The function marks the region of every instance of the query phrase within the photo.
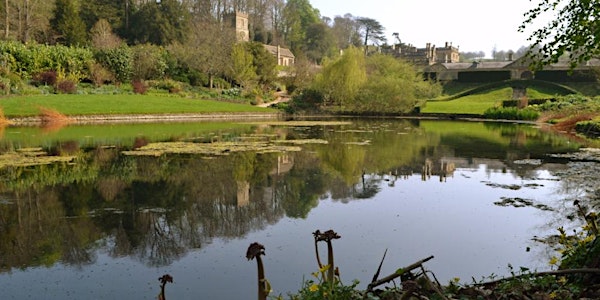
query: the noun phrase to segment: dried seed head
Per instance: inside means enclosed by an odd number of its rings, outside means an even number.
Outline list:
[[[261,255],[265,255],[265,248],[263,245],[256,242],[250,245],[247,250],[246,257],[249,260],[251,260]]]
[[[162,276],[158,279],[163,285],[167,283],[168,281],[168,283],[172,283],[173,281],[173,277],[171,275],[167,274],[166,274]]]
[[[322,233],[318,230],[313,233],[313,234],[317,242],[320,241],[324,241],[328,242],[334,239],[338,239],[342,237],[332,230],[329,230]]]

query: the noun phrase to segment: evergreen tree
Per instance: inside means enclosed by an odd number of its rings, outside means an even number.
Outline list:
[[[190,16],[189,10],[186,9],[185,4],[176,0],[163,0],[159,2],[152,1],[142,5],[131,17],[130,32],[129,39],[131,43],[139,44],[148,43],[159,45],[168,45],[174,42],[182,42],[186,39],[188,32]]]
[[[276,58],[270,53],[266,50],[262,43],[255,42],[245,43],[250,53],[252,53],[253,59],[253,64],[256,70],[257,77],[258,83],[264,87],[268,86],[270,84],[275,80],[277,76],[276,72],[277,62]]]
[[[360,17],[356,20],[361,27],[364,40],[364,46],[366,47],[369,41],[377,45],[381,42],[385,42],[386,40],[384,33],[385,29],[377,20],[369,18]]]
[[[124,29],[125,25],[125,11],[123,8],[123,0],[93,0],[91,1],[83,1],[81,4],[81,17],[86,25],[86,29],[90,30],[96,23],[102,19],[106,20],[111,27],[117,31]]]
[[[248,87],[250,82],[256,78],[256,68],[253,63],[253,58],[252,53],[250,53],[244,43],[239,43],[234,45],[232,49],[231,62],[231,67],[229,76],[237,83],[246,89]]]
[[[87,40],[85,23],[84,23],[79,14],[80,8],[78,0],[56,0],[56,4],[53,18],[49,21],[55,33],[55,38],[56,42],[66,45],[71,46],[71,45],[76,46],[84,45]]]

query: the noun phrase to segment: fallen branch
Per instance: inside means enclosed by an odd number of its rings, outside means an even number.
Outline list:
[[[398,269],[397,271],[381,279],[374,281],[369,284],[367,288],[367,292],[371,292],[374,288],[378,286],[391,281],[417,268],[422,267],[422,264],[434,258],[434,256],[430,256],[426,258],[418,261],[406,267]]]

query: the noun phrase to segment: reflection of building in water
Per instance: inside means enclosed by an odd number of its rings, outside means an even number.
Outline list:
[[[420,165],[401,166],[390,172],[385,179],[390,187],[395,185],[394,181],[398,179],[406,179],[415,174],[420,174],[423,181],[427,181],[433,176],[439,176],[439,182],[445,182],[448,177],[453,177],[456,169],[461,168],[461,169],[478,168],[485,165],[485,170],[488,174],[495,171],[502,172],[507,172],[507,168],[513,170],[518,176],[527,177],[531,175],[537,168],[531,164],[518,163],[519,160],[528,160],[529,156],[525,157],[521,154],[516,153],[514,154],[508,154],[506,159],[467,158],[446,156],[434,159],[428,158]],[[561,164],[554,165],[550,163],[544,163],[544,168],[548,170],[561,169]]]
[[[455,162],[449,162],[443,159],[438,163],[434,164],[434,162],[429,158],[425,160],[422,168],[421,177],[423,181],[429,180],[433,174],[439,176],[440,183],[441,182],[445,181],[448,176],[452,176],[455,169]]]
[[[293,157],[288,154],[284,154],[279,156],[278,155],[277,163],[277,167],[270,172],[270,175],[279,175],[284,174],[290,171],[294,165],[294,162]]]
[[[284,174],[288,172],[292,169],[294,165],[294,161],[292,156],[287,154],[282,154],[277,157],[277,163],[276,167],[270,173],[270,175],[280,175]],[[237,207],[244,207],[250,204],[250,193],[251,189],[249,181],[237,181]],[[273,194],[267,197],[263,199],[273,198]],[[264,195],[268,195],[273,191],[269,191]]]

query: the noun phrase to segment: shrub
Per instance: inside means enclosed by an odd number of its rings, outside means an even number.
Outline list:
[[[74,94],[77,90],[76,83],[73,81],[69,79],[64,79],[60,81],[59,81],[56,86],[57,92],[64,94]]]
[[[146,94],[148,88],[146,84],[143,81],[139,80],[134,80],[132,83],[133,91],[134,93],[139,94]]]
[[[540,111],[554,111],[572,108],[573,107],[579,105],[585,104],[591,100],[587,97],[582,95],[574,94],[560,97],[555,100],[557,101],[548,101],[536,107]]]
[[[515,107],[496,107],[487,109],[484,113],[484,117],[488,119],[493,119],[516,120],[536,120],[539,116],[539,112],[532,109],[519,109]]]
[[[221,91],[222,95],[229,97],[241,97],[242,93],[242,90],[239,88],[230,88],[232,89],[228,89]]]
[[[576,123],[575,128],[575,130],[579,133],[589,136],[593,136],[597,137],[600,136],[600,121],[594,120],[590,121],[585,121]]]
[[[34,85],[42,85],[53,86],[56,84],[57,80],[57,72],[53,70],[42,72],[34,76]]]
[[[124,45],[118,48],[102,49],[96,52],[95,56],[97,61],[104,67],[112,72],[115,78],[119,82],[128,82],[132,76],[133,72],[133,52],[128,46]]]
[[[159,79],[164,77],[167,67],[167,63],[163,54],[164,51],[160,47],[146,44],[147,45],[138,45],[132,48],[133,56],[133,78],[142,80]]]
[[[112,73],[100,64],[98,63],[93,63],[90,67],[90,80],[97,86],[110,82],[113,82],[115,79]]]
[[[151,87],[161,90],[165,90],[169,92],[170,93],[178,93],[182,91],[183,89],[182,84],[183,83],[172,80],[161,80],[153,82],[152,81]]]

